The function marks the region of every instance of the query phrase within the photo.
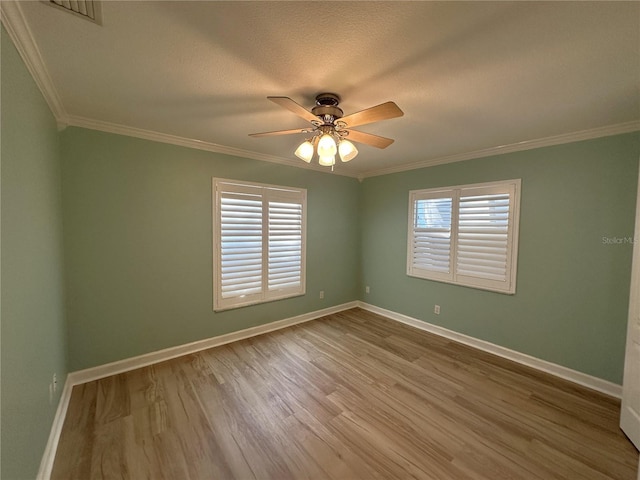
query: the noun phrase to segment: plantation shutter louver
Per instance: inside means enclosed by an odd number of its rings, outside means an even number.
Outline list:
[[[510,220],[512,216],[512,199],[515,193],[515,187],[463,188],[460,193],[458,224],[458,236],[456,258],[456,273],[459,278],[466,277],[466,281],[472,284],[498,287],[502,285],[507,288],[510,282],[511,242],[513,226]]]
[[[241,183],[214,179],[214,310],[221,310],[304,294],[305,255],[304,251],[306,194],[305,190],[255,184]]]
[[[410,264],[411,270],[415,272],[422,270],[444,278],[451,278],[451,236],[453,199],[449,197],[441,197],[436,194],[436,198],[426,198],[416,197],[413,202],[414,208],[412,217],[413,227],[412,254]]]
[[[248,193],[222,191],[220,201],[220,277],[222,298],[244,297],[248,295],[259,294],[262,290],[262,196],[259,191]]]
[[[458,251],[456,267],[456,274],[506,282],[508,253],[508,235],[510,198],[508,193],[498,193],[485,195],[461,196],[459,206],[458,243]]]
[[[302,211],[303,207],[301,203],[269,202],[268,280],[269,292],[294,288],[298,288],[301,283],[302,245]]]
[[[515,293],[520,180],[507,181],[410,192],[410,222],[408,238],[408,256],[407,275],[507,293]]]

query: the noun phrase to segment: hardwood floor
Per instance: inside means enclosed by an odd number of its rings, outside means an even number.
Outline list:
[[[74,387],[53,469],[52,479],[342,479],[635,479],[639,454],[618,428],[619,401],[545,374],[355,308],[311,322]]]

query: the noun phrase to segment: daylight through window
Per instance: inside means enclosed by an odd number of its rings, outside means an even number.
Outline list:
[[[515,293],[520,190],[521,180],[511,180],[500,182],[411,191],[409,197],[409,217],[407,275],[507,293]]]
[[[222,310],[305,294],[306,190],[293,188],[234,181],[213,178],[214,223],[213,227],[214,261],[214,310]]]

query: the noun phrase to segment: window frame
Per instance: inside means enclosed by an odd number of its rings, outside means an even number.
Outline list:
[[[508,180],[415,190],[409,192],[407,251],[407,275],[413,277],[512,295],[516,292],[521,183],[521,178]],[[510,200],[508,214],[506,265],[505,281],[494,280],[486,278],[462,274],[457,272],[457,262],[459,251],[459,244],[460,198],[476,195],[504,194],[509,193]],[[451,198],[451,206],[449,272],[442,272],[416,267],[414,263],[414,252],[413,248],[416,229],[414,225],[416,202],[420,200]]]
[[[217,312],[252,305],[305,295],[306,291],[306,239],[307,205],[307,190],[302,188],[275,185],[239,180],[212,177],[212,236],[213,264],[213,310]],[[222,294],[222,259],[221,196],[223,186],[239,194],[245,194],[249,191],[253,194],[259,194],[262,202],[261,267],[261,283],[259,292],[238,296],[224,298]],[[284,202],[300,203],[301,209],[300,286],[269,290],[269,203]]]

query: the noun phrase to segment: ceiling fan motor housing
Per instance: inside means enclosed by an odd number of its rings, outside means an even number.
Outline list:
[[[322,119],[327,115],[331,116],[333,120],[341,118],[344,114],[342,110],[338,106],[341,98],[336,94],[330,93],[322,93],[316,96],[316,106],[311,109],[312,113]]]

